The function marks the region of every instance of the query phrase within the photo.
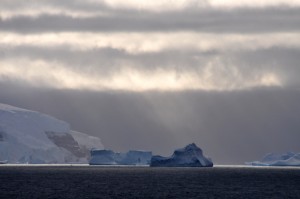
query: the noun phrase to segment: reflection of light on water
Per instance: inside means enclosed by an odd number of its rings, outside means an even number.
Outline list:
[[[294,166],[260,166],[244,165],[214,165],[214,167],[219,168],[246,168],[263,169],[299,169],[300,171],[300,167]]]

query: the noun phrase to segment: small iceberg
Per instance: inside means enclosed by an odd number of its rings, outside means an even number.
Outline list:
[[[213,163],[211,159],[204,156],[202,151],[196,144],[192,143],[183,148],[175,150],[172,156],[168,157],[156,156],[152,156],[150,166],[153,167],[212,167]]]
[[[7,164],[8,162],[8,160],[0,160],[0,164]]]
[[[92,165],[149,165],[152,156],[152,152],[149,151],[131,150],[126,153],[117,153],[111,150],[101,150],[93,149],[95,150],[91,150],[91,158],[89,164]]]
[[[300,153],[289,152],[282,154],[278,154],[270,153],[266,155],[265,156],[261,161],[246,162],[245,164],[247,165],[256,166],[300,166]]]

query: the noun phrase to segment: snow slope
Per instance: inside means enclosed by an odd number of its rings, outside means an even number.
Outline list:
[[[262,161],[260,161],[246,162],[247,165],[258,166],[300,166],[300,153],[287,152],[287,153],[282,154],[278,154],[270,153],[265,156]]]
[[[212,167],[213,165],[211,159],[205,157],[203,154],[202,150],[193,143],[192,143],[183,148],[175,150],[172,156],[170,157],[154,156],[151,158],[151,162],[150,166],[155,167]]]
[[[89,151],[93,148],[104,148],[99,138],[89,136],[85,134],[70,130],[70,125],[67,123],[50,116],[37,112],[23,109],[4,104],[0,104],[0,161],[6,161],[9,163],[45,163],[49,164],[54,163],[87,163],[89,158]]]

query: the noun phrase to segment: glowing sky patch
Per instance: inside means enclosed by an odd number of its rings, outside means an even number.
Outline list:
[[[162,33],[139,33],[135,32],[131,33],[108,33],[104,34],[92,33],[76,33],[72,32],[58,33],[30,34],[26,35],[4,32],[0,32],[0,44],[8,48],[18,46],[26,45],[44,47],[67,47],[73,50],[89,50],[99,48],[114,48],[124,50],[130,53],[135,54],[149,52],[160,52],[166,50],[189,50],[210,51],[214,50],[223,51],[231,51],[250,50],[254,51],[260,49],[265,49],[277,47],[294,48],[300,48],[300,40],[299,42],[300,33],[296,32],[292,33],[273,33],[261,35],[259,34],[224,34],[220,35],[218,34],[196,33],[190,32],[170,33],[166,34]]]
[[[219,66],[208,65],[201,71],[197,73],[188,72],[180,72],[172,70],[166,70],[160,69],[152,71],[149,73],[130,68],[131,67],[123,67],[122,70],[108,77],[95,74],[84,74],[75,72],[62,66],[58,63],[47,63],[40,60],[33,61],[31,60],[19,60],[17,61],[12,60],[1,63],[0,72],[0,78],[15,78],[38,87],[43,86],[60,89],[79,89],[99,91],[110,90],[120,90],[137,91],[137,92],[154,90],[167,91],[198,90],[217,90],[221,91],[246,89],[264,86],[283,86],[279,78],[276,74],[268,73],[264,73],[258,74],[254,77],[241,77],[237,68],[223,68],[222,71],[230,71],[226,76],[222,76],[227,73],[215,73],[214,71],[219,70]],[[21,65],[23,67],[17,67]]]

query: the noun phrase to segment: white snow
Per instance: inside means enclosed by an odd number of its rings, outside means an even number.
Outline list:
[[[77,141],[79,145],[88,148],[90,150],[95,148],[102,149],[104,148],[101,142],[100,138],[92,136],[90,136],[86,134],[79,132],[71,130],[69,133],[70,133],[75,140],[76,141]]]
[[[258,166],[300,166],[300,153],[287,152],[287,153],[282,154],[278,154],[270,153],[265,156],[262,161],[260,161],[246,162],[247,165]]]
[[[51,163],[88,162],[89,155],[85,156],[77,157],[73,151],[67,150],[72,146],[66,146],[71,143],[76,145],[72,148],[84,149],[88,150],[92,148],[104,148],[99,138],[94,137],[81,133],[70,130],[70,125],[67,123],[50,116],[37,112],[19,108],[4,104],[0,104],[0,161],[6,161],[9,163]],[[59,137],[72,138],[70,143],[67,143],[65,148],[63,140],[59,140]],[[57,145],[53,140],[61,141],[60,146]],[[50,139],[48,134],[50,131],[53,139]]]
[[[183,148],[175,150],[172,156],[169,157],[155,156],[152,157],[150,166],[157,167],[212,167],[213,165],[211,159],[205,157],[203,154],[202,150],[193,143],[192,143]]]

